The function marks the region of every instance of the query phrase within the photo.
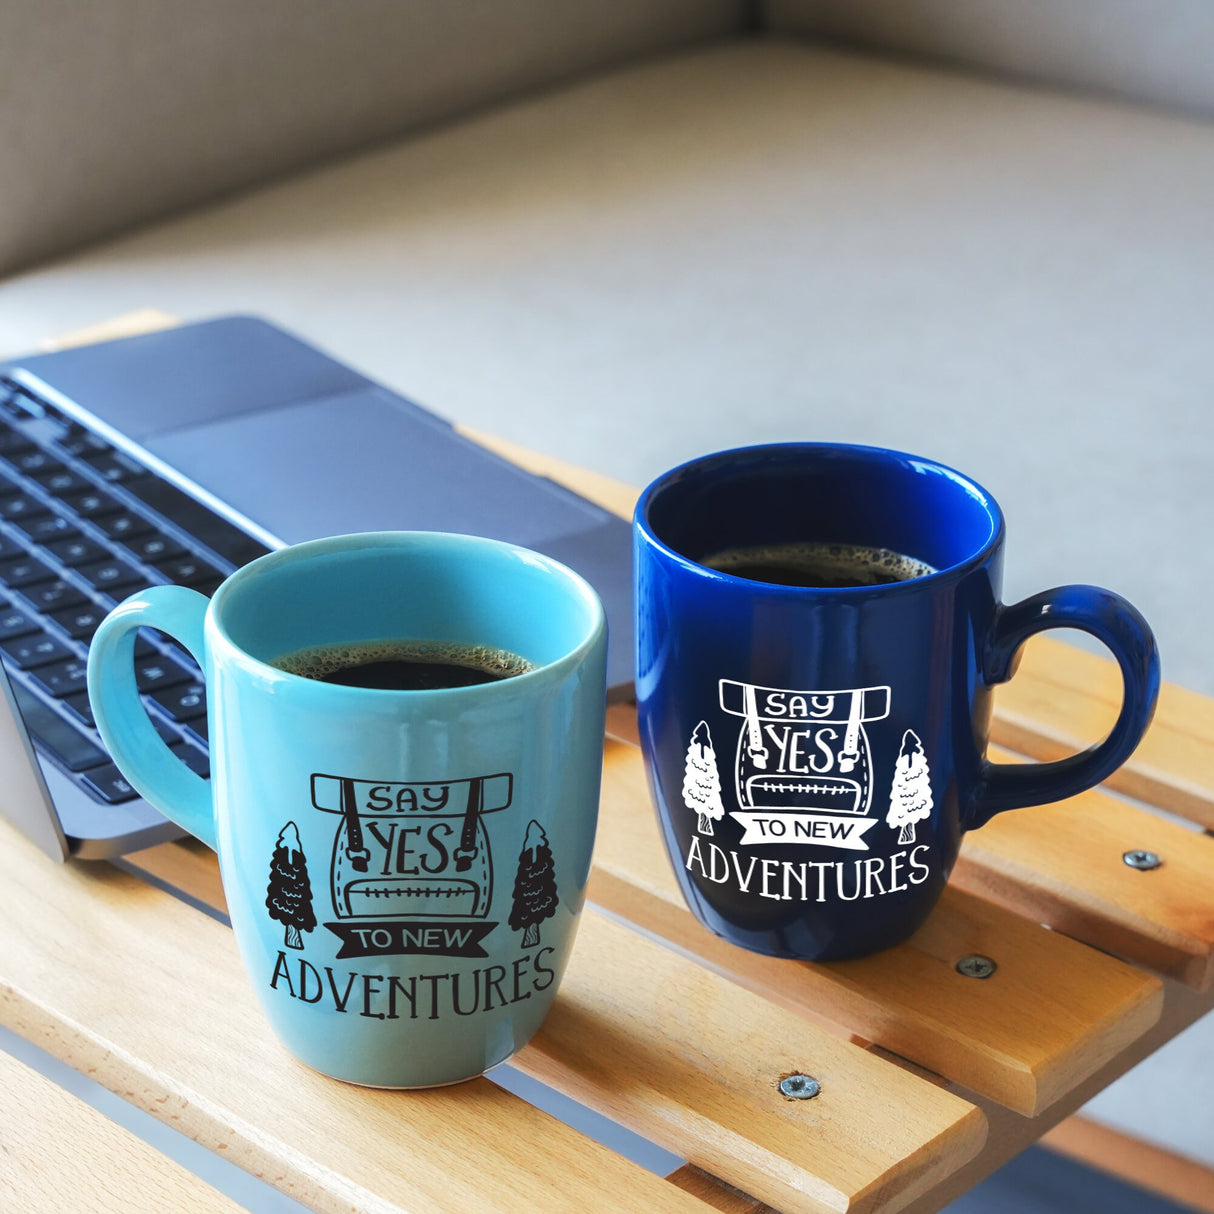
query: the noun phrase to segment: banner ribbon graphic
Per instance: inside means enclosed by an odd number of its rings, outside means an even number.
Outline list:
[[[869,851],[862,836],[877,823],[877,819],[849,817],[816,813],[734,811],[729,815],[745,829],[739,845],[746,846],[769,844],[817,846],[860,851]]]
[[[390,955],[425,955],[485,958],[487,954],[480,943],[497,926],[496,922],[474,922],[445,920],[423,921],[344,920],[323,925],[343,941],[337,959]]]

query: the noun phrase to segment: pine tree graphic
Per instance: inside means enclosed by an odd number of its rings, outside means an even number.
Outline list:
[[[558,904],[553,859],[545,833],[537,821],[531,820],[528,825],[523,848],[520,854],[513,892],[513,903],[509,918],[509,926],[516,931],[526,928],[521,946],[529,948],[540,944],[539,924],[545,919],[552,916]]]
[[[303,949],[301,931],[311,932],[316,927],[316,919],[312,908],[310,884],[305,857],[295,822],[289,821],[282,829],[278,837],[271,862],[266,904],[272,917],[285,925],[284,940],[286,947]]]
[[[898,844],[915,843],[915,822],[928,818],[933,806],[928,766],[921,742],[913,730],[907,730],[904,734],[900,753],[896,762],[890,798],[890,808],[885,822],[892,828],[899,829]]]
[[[682,792],[685,805],[698,815],[697,830],[704,835],[714,835],[712,822],[723,819],[724,810],[720,795],[721,786],[717,767],[716,758],[707,724],[702,720],[695,728],[687,751],[685,775]]]

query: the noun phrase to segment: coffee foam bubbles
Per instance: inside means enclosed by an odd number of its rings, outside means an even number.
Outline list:
[[[805,542],[728,549],[709,556],[699,563],[721,572],[728,573],[739,567],[766,564],[794,567],[802,566],[809,570],[828,568],[841,574],[854,574],[862,578],[867,570],[874,574],[873,585],[888,579],[905,581],[935,573],[936,569],[925,562],[889,549],[829,542]]]
[[[285,672],[320,681],[336,672],[375,662],[390,661],[447,663],[482,671],[498,680],[523,674],[535,669],[535,665],[516,654],[490,646],[460,643],[389,639],[378,641],[340,643],[306,648],[273,659],[269,664]]]

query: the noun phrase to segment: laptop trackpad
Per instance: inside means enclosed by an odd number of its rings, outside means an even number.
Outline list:
[[[346,394],[309,401],[176,430],[147,439],[146,448],[286,543],[362,530],[441,530],[478,534],[529,546],[596,526],[609,515],[552,482],[533,477],[454,432],[445,422],[382,389],[370,387]]]

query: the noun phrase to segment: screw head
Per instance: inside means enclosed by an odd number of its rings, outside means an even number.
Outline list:
[[[958,973],[964,976],[977,979],[987,979],[997,971],[997,963],[990,958],[979,954],[971,954],[963,957],[957,962],[955,968]]]
[[[1164,861],[1158,854],[1148,850],[1138,849],[1133,849],[1123,853],[1123,862],[1128,866],[1140,871],[1149,871],[1160,867]]]
[[[815,1097],[821,1092],[821,1086],[817,1080],[810,1076],[802,1073],[794,1073],[783,1077],[779,1080],[778,1088],[782,1095],[789,1099],[796,1100],[807,1100]]]

